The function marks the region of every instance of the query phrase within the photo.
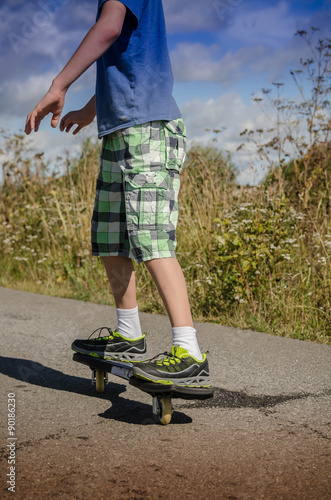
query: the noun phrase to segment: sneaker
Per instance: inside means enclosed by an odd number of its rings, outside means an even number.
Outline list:
[[[142,336],[132,340],[124,337],[116,330],[113,332],[109,327],[103,327],[94,331],[87,340],[80,340],[78,339],[73,342],[71,348],[75,351],[84,354],[108,360],[113,360],[127,362],[137,362],[146,361],[146,336],[144,333]],[[98,337],[92,339],[91,336],[96,332],[100,332]],[[107,335],[102,335],[103,330],[107,330]]]
[[[148,362],[143,363],[138,366],[133,367],[132,372],[136,377],[156,383],[160,384],[181,386],[188,387],[210,387],[211,384],[209,376],[209,370],[207,358],[207,353],[203,353],[203,360],[198,360],[189,354],[187,350],[175,344],[171,349],[171,353],[162,353],[167,356],[162,359],[153,361],[154,358]]]

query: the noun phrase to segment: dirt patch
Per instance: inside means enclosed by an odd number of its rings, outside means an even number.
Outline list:
[[[136,443],[118,445],[109,426],[108,434],[104,436],[104,445],[97,444],[87,435],[68,436],[65,431],[54,437],[36,442],[25,442],[17,449],[17,491],[14,498],[23,499],[123,499],[145,500],[150,499],[196,499],[259,500],[293,500],[326,500],[331,498],[331,486],[329,478],[331,462],[327,447],[317,441],[313,447],[308,441],[295,439],[289,434],[270,439],[266,447],[266,436],[226,437],[221,442],[209,440],[198,445],[195,441],[184,444],[162,434],[162,427],[156,444],[138,436]],[[10,493],[3,488],[1,498],[11,498]],[[1,468],[2,472],[6,469],[6,463],[3,459]]]

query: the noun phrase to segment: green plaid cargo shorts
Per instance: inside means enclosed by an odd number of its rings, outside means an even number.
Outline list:
[[[156,258],[175,257],[176,238],[175,234],[178,218],[178,195],[180,187],[180,179],[179,174],[183,166],[186,153],[186,128],[181,118],[169,121],[153,121],[119,130],[103,137],[99,173],[97,181],[95,202],[91,225],[92,254],[99,256],[115,256],[119,255],[133,259],[137,262],[148,261]]]

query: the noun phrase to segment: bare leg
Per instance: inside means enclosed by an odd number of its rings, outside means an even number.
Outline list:
[[[102,261],[104,265],[115,300],[116,306],[119,309],[131,309],[137,306],[136,296],[135,273],[131,259],[120,256],[110,256],[108,257],[101,257]]]
[[[146,261],[145,264],[155,283],[165,306],[171,323],[174,343],[180,345],[188,350],[197,359],[202,359],[201,353],[196,338],[196,332],[194,328],[190,308],[185,280],[182,270],[176,258],[163,258]],[[137,307],[135,283],[135,273],[131,259],[119,256],[112,257],[102,257],[102,258],[116,303],[118,316],[120,314],[119,310],[132,310]],[[128,337],[130,337],[131,330],[134,331],[140,330],[139,318],[135,318],[125,333],[118,323],[118,331]],[[125,311],[121,314],[126,314]]]
[[[179,263],[176,258],[160,258],[144,262],[153,279],[157,287],[166,308],[172,327],[193,326],[185,279]]]

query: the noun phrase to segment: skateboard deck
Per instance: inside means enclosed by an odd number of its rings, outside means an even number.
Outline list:
[[[86,355],[77,352],[73,354],[73,360],[80,363],[88,366],[92,371],[92,382],[96,384],[96,391],[103,394],[105,385],[108,381],[108,373],[127,380],[130,384],[138,389],[151,395],[153,399],[153,420],[163,425],[170,423],[173,410],[172,407],[172,398],[178,398],[188,400],[201,400],[213,397],[213,388],[186,387],[177,385],[164,385],[151,382],[136,377],[132,372],[133,364],[125,362],[107,360]]]

